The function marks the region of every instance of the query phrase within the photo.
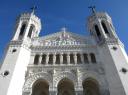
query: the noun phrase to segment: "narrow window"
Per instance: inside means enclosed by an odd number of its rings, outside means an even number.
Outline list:
[[[99,39],[101,36],[101,34],[98,26],[96,24],[95,26],[95,30],[98,37]]]
[[[81,55],[79,54],[77,54],[77,63],[80,64],[82,63],[81,59]]]
[[[37,65],[38,65],[39,61],[39,55],[36,55],[34,60],[34,64]]]
[[[50,54],[49,56],[49,60],[48,64],[53,64],[53,54]]]
[[[23,24],[20,30],[20,32],[19,36],[23,36],[26,26],[26,24]]]
[[[76,63],[74,62],[74,58],[73,54],[70,54],[70,63],[72,64]]]
[[[32,33],[34,28],[35,27],[31,25],[29,30],[28,37],[31,38]]]
[[[104,30],[106,34],[109,34],[108,30],[104,22],[102,21],[101,23]]]
[[[58,53],[56,56],[56,64],[60,64],[60,55]]]
[[[46,64],[46,54],[43,54],[42,57],[42,62],[40,63],[45,64]]]
[[[96,59],[94,54],[92,53],[90,54],[91,60],[92,63],[96,63]]]
[[[67,64],[67,54],[63,54],[63,64]]]
[[[86,63],[90,62],[88,60],[88,55],[87,54],[83,54],[84,58],[84,62]]]

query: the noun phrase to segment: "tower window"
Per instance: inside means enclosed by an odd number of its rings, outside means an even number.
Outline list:
[[[113,50],[117,50],[117,47],[115,46],[112,47]]]
[[[121,70],[124,74],[127,73],[127,69],[126,68],[122,68]]]
[[[3,74],[4,77],[8,75],[9,75],[9,71],[6,70]]]
[[[108,30],[104,22],[102,21],[101,23],[104,30],[106,34],[109,34]]]
[[[96,33],[99,38],[101,37],[101,34],[98,26],[96,25],[95,24],[95,29]]]
[[[12,52],[13,53],[17,51],[16,49],[13,49]]]
[[[18,35],[23,36],[26,26],[26,24],[23,24],[21,28],[20,33],[20,34]]]
[[[31,25],[29,30],[28,37],[31,38],[32,33],[34,29],[34,27],[35,26]]]

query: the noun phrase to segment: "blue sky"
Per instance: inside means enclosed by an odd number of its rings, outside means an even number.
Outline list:
[[[116,32],[119,37],[124,44],[127,52],[128,52],[128,43],[127,39],[128,31],[128,0],[2,0],[0,4],[0,58],[2,57],[4,50],[5,49],[7,44],[11,39],[12,38],[15,24],[16,17],[20,14],[24,12],[28,12],[32,11],[29,9],[34,5],[38,6],[36,13],[39,18],[41,18],[42,24],[42,29],[40,35],[44,35],[52,33],[59,31],[62,27],[67,27],[69,31],[83,35],[85,35],[85,36],[89,33],[86,26],[87,18],[91,13],[89,9],[88,10],[88,6],[93,5],[95,5],[97,11],[107,12],[112,18],[114,26],[115,26]]]

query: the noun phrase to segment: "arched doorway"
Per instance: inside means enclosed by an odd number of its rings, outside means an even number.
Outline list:
[[[84,81],[83,82],[82,86],[83,84],[83,92],[84,94],[82,95],[100,95],[99,86],[98,82],[96,80],[89,78]]]
[[[45,80],[40,80],[36,81],[33,85],[32,90],[32,95],[49,95],[49,85],[47,81]]]
[[[74,85],[72,81],[66,78],[62,79],[58,84],[58,95],[75,95]]]

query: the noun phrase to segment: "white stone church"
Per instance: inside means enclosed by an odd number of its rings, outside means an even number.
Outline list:
[[[128,95],[128,60],[126,52],[125,52],[123,44],[119,39],[115,31],[111,18],[107,13],[101,12],[94,12],[88,17],[87,22],[87,26],[89,33],[90,31],[90,36],[80,35],[68,31],[64,28],[56,33],[41,37],[38,36],[41,30],[41,22],[39,18],[33,13],[23,13],[17,18],[14,36],[8,45],[6,51],[4,58],[3,63],[0,70],[0,95]]]

